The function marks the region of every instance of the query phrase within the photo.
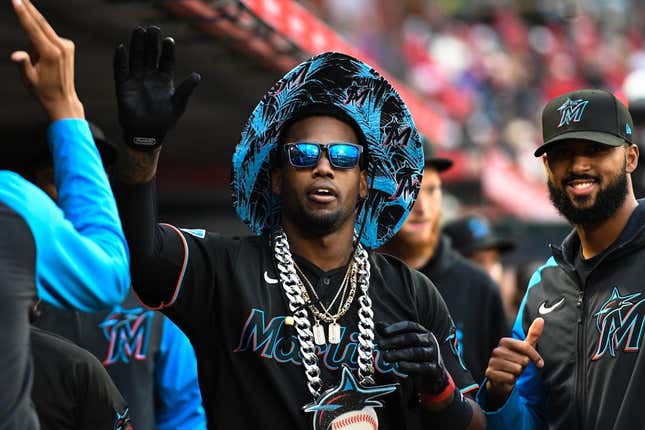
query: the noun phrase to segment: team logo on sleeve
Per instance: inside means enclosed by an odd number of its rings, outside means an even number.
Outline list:
[[[114,430],[134,430],[131,421],[129,414],[129,410],[127,407],[122,414],[117,410],[115,410],[116,414],[116,418],[115,423],[113,427]]]
[[[615,357],[618,350],[622,349],[626,352],[639,352],[643,331],[644,321],[639,307],[645,300],[640,292],[622,296],[617,287],[614,287],[610,296],[603,304],[598,312],[594,314],[596,321],[596,327],[599,333],[599,338],[597,348],[592,360],[597,360],[608,354],[611,358]]]
[[[561,112],[561,118],[558,127],[571,124],[573,122],[580,122],[582,118],[584,112],[589,102],[588,100],[579,99],[575,100],[570,100],[572,99],[568,98],[566,100],[557,110]]]
[[[463,358],[463,331],[459,328],[455,327],[453,323],[451,328],[450,333],[446,338],[444,342],[448,343],[451,351],[458,359],[460,365],[464,370],[468,369],[464,363]]]
[[[105,359],[101,360],[104,366],[111,365],[120,361],[124,363],[129,363],[131,359],[138,360],[146,360],[150,330],[154,313],[155,312],[141,308],[123,309],[117,310],[109,314],[103,322],[99,324],[108,343],[108,350]]]

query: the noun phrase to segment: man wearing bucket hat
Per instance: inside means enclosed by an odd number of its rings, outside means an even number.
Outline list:
[[[504,312],[498,288],[490,277],[481,269],[468,261],[454,249],[452,242],[440,229],[443,199],[441,173],[452,167],[452,160],[435,156],[433,147],[428,140],[424,138],[424,154],[425,164],[422,184],[414,206],[405,222],[393,239],[379,250],[399,257],[409,265],[425,274],[437,287],[448,307],[457,326],[455,344],[462,355],[465,364],[477,382],[481,382],[492,350],[503,336],[507,336],[509,331],[504,319]]]
[[[172,89],[173,39],[164,39],[157,67],[159,28],[135,29],[130,45],[129,68],[125,48],[117,49],[115,67],[120,116],[127,145],[117,167],[116,191],[133,257],[132,271],[138,295],[148,305],[161,309],[188,335],[196,349],[201,387],[210,426],[246,428],[407,428],[406,409],[413,404],[422,409],[424,423],[440,428],[484,428],[482,413],[459,390],[476,386],[449,346],[454,327],[444,303],[427,279],[398,261],[369,251],[387,241],[404,221],[418,191],[423,163],[421,143],[408,111],[392,87],[369,66],[346,55],[326,52],[299,65],[271,88],[250,116],[233,157],[232,189],[236,212],[258,236],[234,238],[154,223],[154,176],[162,137],[181,114],[186,98],[177,104]],[[164,112],[171,112],[170,121],[158,121]],[[150,85],[162,79],[165,85]]]
[[[487,421],[490,428],[525,429],[618,429],[643,427],[642,400],[645,395],[642,375],[645,365],[639,353],[642,344],[645,313],[642,270],[645,259],[645,203],[635,200],[630,176],[636,168],[639,151],[633,140],[633,123],[626,107],[609,92],[597,90],[580,90],[552,99],[542,112],[544,144],[536,150],[535,155],[541,156],[548,176],[548,186],[553,204],[575,228],[564,240],[561,246],[551,246],[553,256],[533,275],[522,303],[513,330],[513,338],[502,339],[494,351],[486,373],[488,380],[478,395],[478,400],[487,410]]]

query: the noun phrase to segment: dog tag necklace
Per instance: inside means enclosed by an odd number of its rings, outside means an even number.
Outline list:
[[[313,402],[302,407],[306,412],[314,412],[312,420],[313,430],[327,430],[334,424],[334,420],[342,419],[346,407],[351,407],[349,419],[367,415],[371,417],[369,423],[373,429],[378,429],[378,420],[373,408],[384,405],[374,398],[395,391],[397,384],[374,386],[374,329],[372,303],[368,293],[369,283],[370,265],[367,252],[359,242],[353,257],[359,284],[362,294],[358,297],[358,360],[357,382],[348,368],[343,366],[341,379],[338,385],[324,391],[311,326],[307,310],[307,303],[303,297],[301,285],[284,231],[280,230],[275,233],[273,237],[275,256],[282,286],[293,318],[309,392],[315,397]],[[335,400],[342,391],[342,399],[353,399],[347,405],[339,403]],[[320,418],[324,412],[325,419]],[[373,414],[368,413],[371,407]],[[367,410],[368,414],[362,413]]]
[[[336,344],[340,343],[341,337],[341,325],[337,322],[350,308],[354,298],[357,287],[356,282],[357,273],[356,268],[356,262],[353,261],[349,264],[342,282],[330,304],[326,306],[323,304],[312,284],[297,263],[293,263],[301,283],[301,293],[306,303],[312,303],[307,290],[310,290],[315,300],[309,307],[314,317],[313,333],[314,341],[318,346],[326,344],[324,328],[321,323],[322,321],[328,324],[327,340],[332,344]],[[331,314],[331,310],[340,297],[338,308],[336,314]],[[319,303],[322,313],[317,307]],[[351,284],[351,288],[347,289],[349,284]]]

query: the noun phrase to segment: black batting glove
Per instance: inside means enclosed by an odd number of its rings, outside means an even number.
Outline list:
[[[388,325],[381,323],[377,324],[377,329],[381,337],[379,346],[386,361],[397,365],[399,370],[416,379],[419,384],[420,393],[431,395],[442,393],[451,382],[448,373],[445,368],[438,342],[433,333],[418,323],[410,321],[401,321]]]
[[[116,49],[114,57],[114,75],[119,116],[119,121],[123,130],[125,141],[129,146],[141,151],[149,151],[161,145],[165,135],[176,123],[185,110],[189,97],[201,79],[200,74],[192,73],[175,89],[174,84],[175,58],[175,44],[173,39],[169,37],[164,38],[160,48],[160,31],[158,27],[151,26],[146,29],[139,27],[132,32],[129,49],[129,65],[125,46],[121,44]]]

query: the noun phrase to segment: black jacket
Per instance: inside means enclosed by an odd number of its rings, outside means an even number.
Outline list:
[[[457,329],[457,338],[459,342],[459,348],[466,366],[477,383],[482,382],[491,352],[498,344],[500,338],[509,335],[510,330],[507,324],[498,287],[487,273],[464,258],[451,246],[449,237],[442,235],[433,257],[420,271],[430,278],[437,288],[446,303]]]
[[[31,332],[31,343],[34,366],[34,382],[31,396],[39,417],[41,430],[132,430],[129,411],[125,401],[101,364],[92,354],[60,336],[32,327]]]
[[[560,248],[552,246],[553,257],[533,276],[518,315],[513,331],[514,338],[524,339],[532,320],[539,316],[545,319],[545,330],[536,345],[546,364],[539,371],[532,363],[520,377],[513,392],[505,405],[498,411],[488,413],[488,428],[534,429],[541,428],[575,430],[645,428],[645,419],[641,410],[645,396],[645,356],[641,357],[640,349],[645,328],[645,201],[640,201],[619,238],[604,252],[590,261],[587,268],[576,262],[580,248],[580,241],[575,231],[566,238]],[[485,391],[478,394],[479,402],[485,407]]]

